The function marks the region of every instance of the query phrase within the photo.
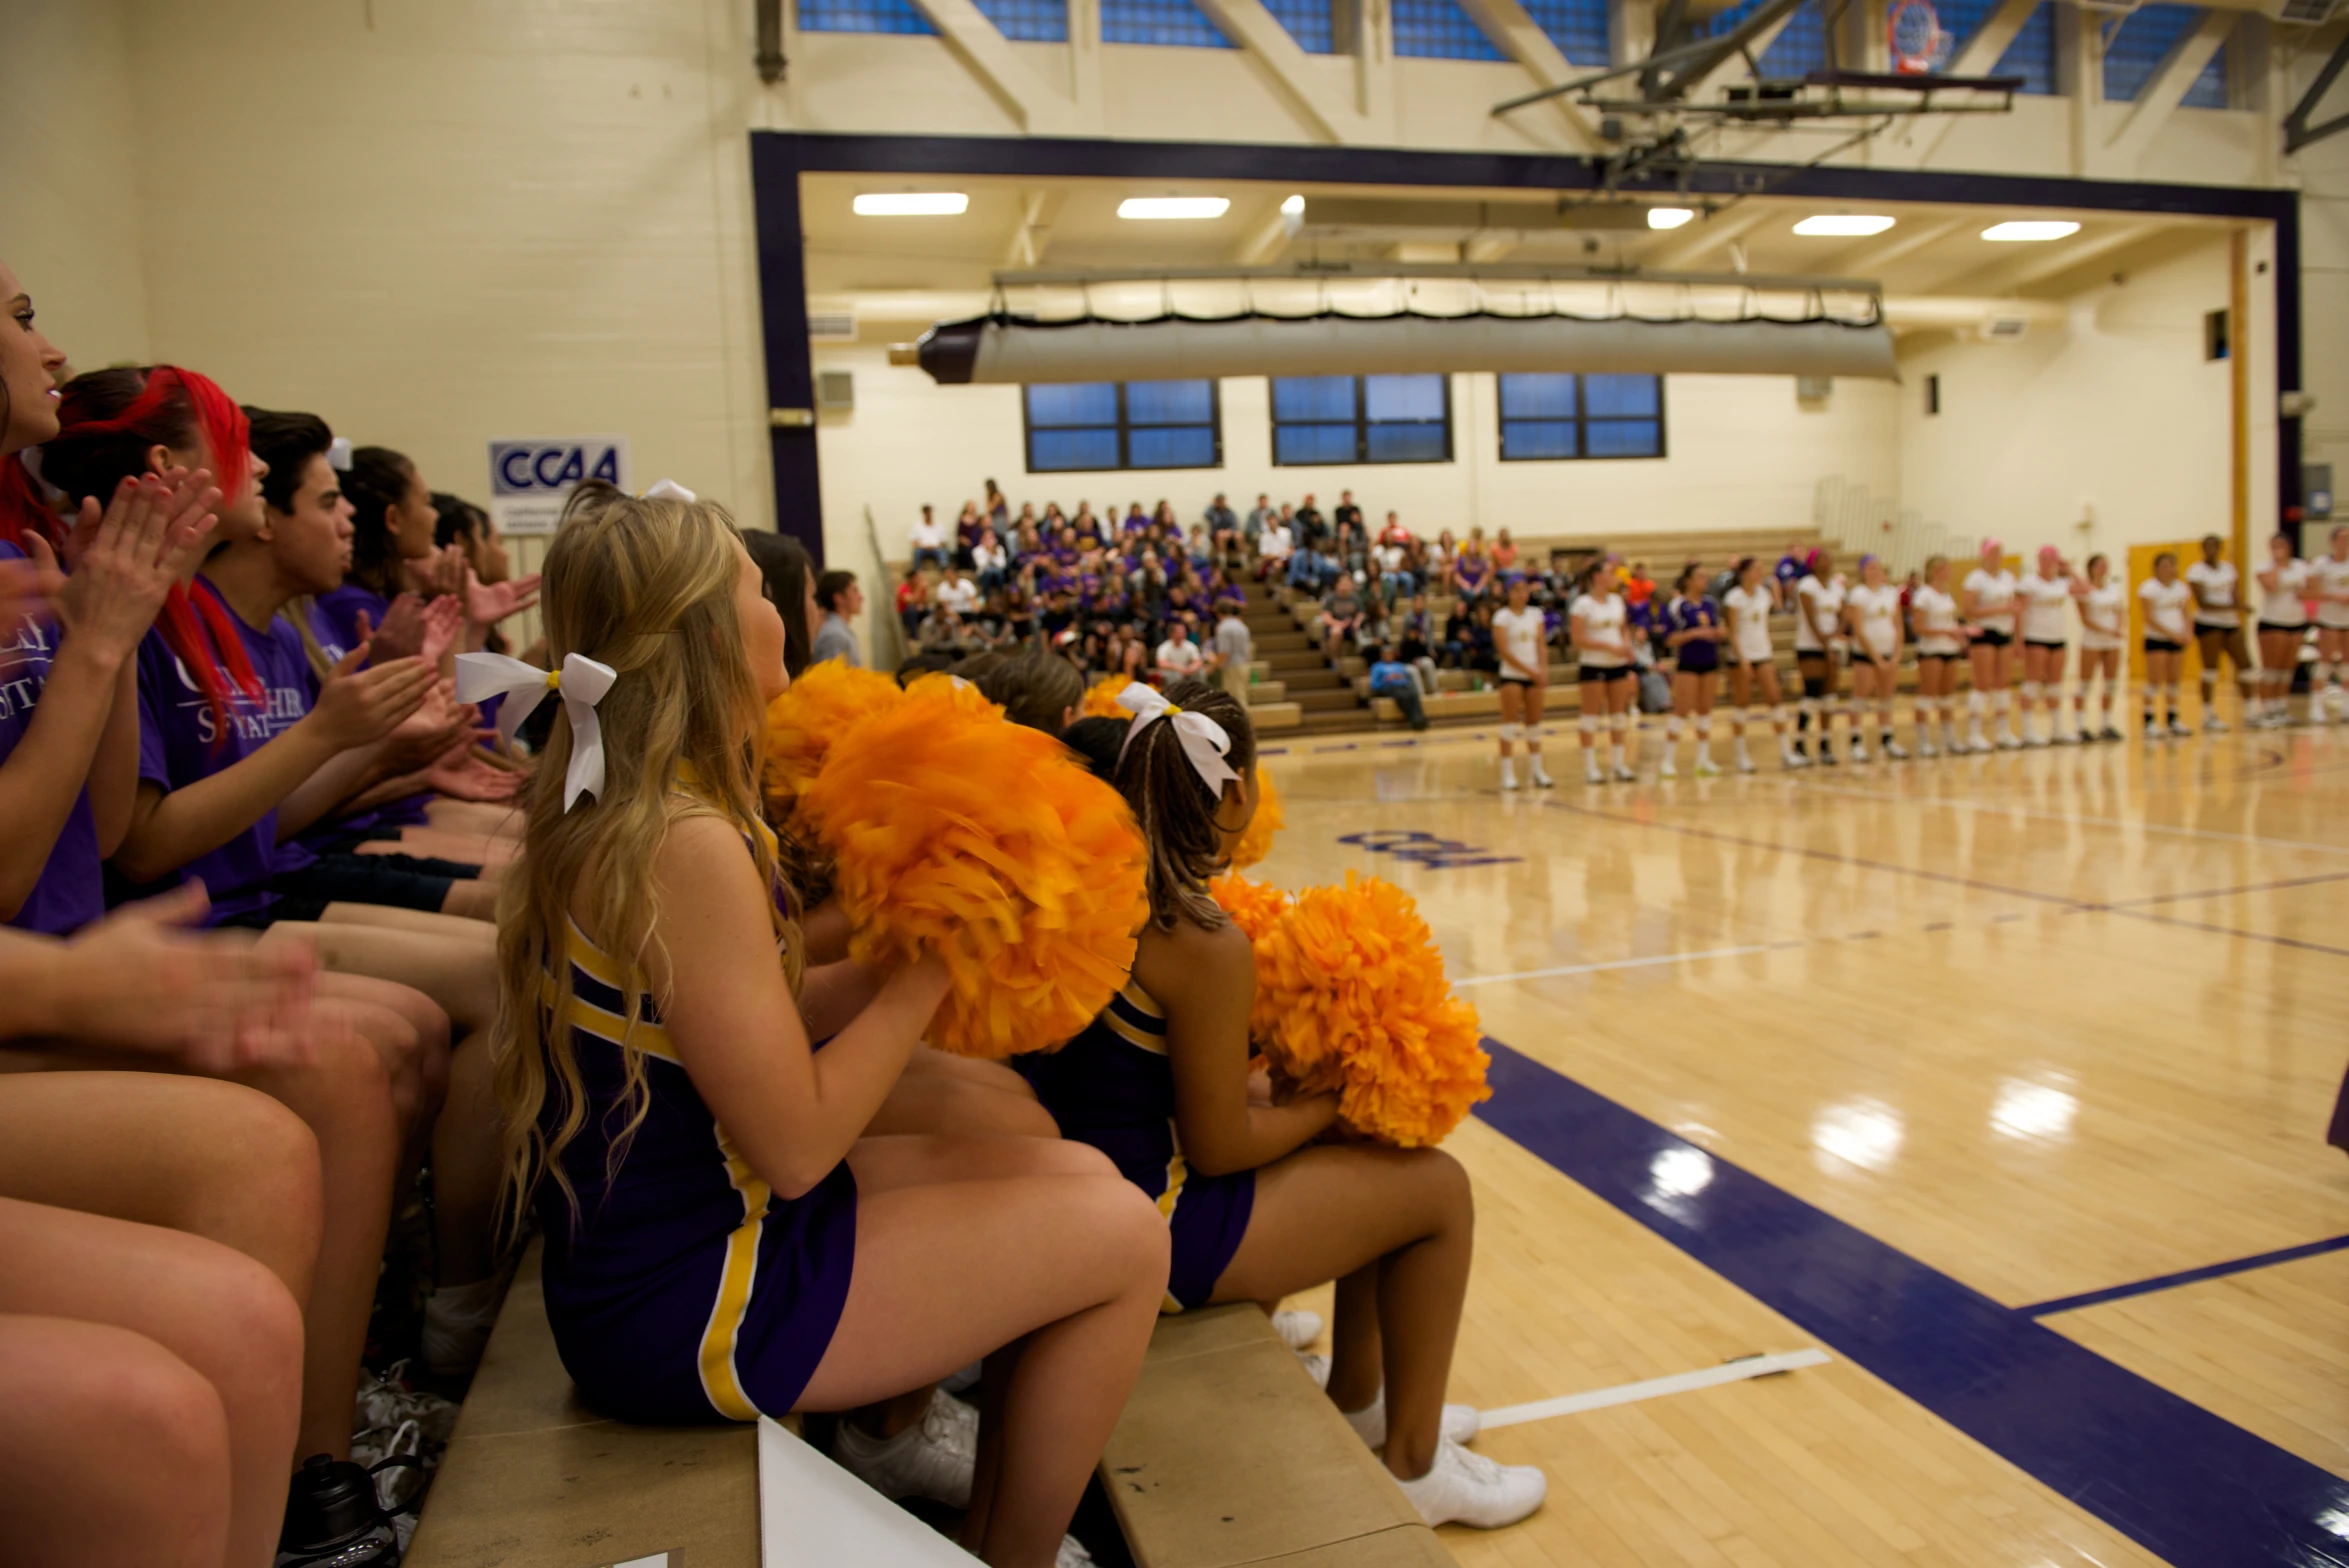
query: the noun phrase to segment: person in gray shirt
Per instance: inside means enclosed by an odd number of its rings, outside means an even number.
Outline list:
[[[1249,683],[1248,667],[1253,658],[1252,633],[1237,609],[1227,606],[1213,631],[1211,650],[1220,684],[1226,692],[1245,705]]]
[[[861,653],[853,623],[864,607],[864,599],[854,574],[832,569],[823,573],[818,580],[814,596],[824,619],[813,635],[811,656],[815,663],[838,657],[851,667],[862,667]]]

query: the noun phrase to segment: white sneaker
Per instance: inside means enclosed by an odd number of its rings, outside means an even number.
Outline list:
[[[1782,765],[1786,770],[1793,771],[1806,769],[1812,766],[1812,761],[1806,753],[1789,750],[1782,754]]]
[[[957,1508],[969,1505],[975,1466],[979,1421],[977,1409],[937,1389],[921,1420],[890,1439],[873,1438],[850,1422],[841,1422],[831,1455],[840,1466],[888,1498],[922,1496]]]
[[[1585,775],[1586,784],[1595,785],[1605,782],[1605,776],[1595,761],[1586,762]]]
[[[1425,1475],[1415,1479],[1398,1479],[1398,1485],[1430,1527],[1454,1522],[1488,1530],[1505,1526],[1527,1518],[1540,1507],[1546,1495],[1546,1478],[1538,1468],[1529,1466],[1504,1467],[1449,1440],[1440,1442],[1434,1463]]]
[[[1097,1559],[1072,1535],[1065,1535],[1055,1559],[1055,1568],[1092,1568]]]
[[[1612,770],[1612,778],[1617,782],[1636,782],[1638,778],[1636,771],[1625,765],[1616,765]]]
[[[439,1396],[411,1389],[405,1382],[409,1364],[405,1359],[392,1364],[381,1378],[362,1372],[356,1403],[354,1438],[370,1432],[390,1434],[406,1422],[415,1421],[427,1443],[444,1444],[451,1437],[460,1406]]]
[[[2035,731],[2025,737],[2024,742],[2025,747],[2037,749],[2043,749],[2049,744],[2048,740]]]
[[[1481,1413],[1475,1406],[1447,1403],[1441,1409],[1440,1434],[1443,1441],[1464,1445],[1473,1441],[1481,1429]],[[1383,1388],[1370,1405],[1361,1411],[1341,1412],[1369,1447],[1375,1450],[1383,1448],[1388,1437]]]
[[[1531,783],[1538,788],[1552,788],[1556,781],[1537,762],[1531,769]]]
[[[2228,731],[2230,727],[2224,720],[2213,714],[2205,717],[2202,724],[2203,730],[2208,733],[2222,733]],[[2173,733],[2185,733],[2183,726],[2173,721]]]
[[[2067,746],[2082,744],[2087,738],[2084,731],[2059,731],[2053,736],[2055,744]]]
[[[1504,791],[1513,791],[1517,789],[1518,785],[1513,768],[1507,763],[1503,763],[1500,768],[1499,781],[1499,788]]]
[[[1881,751],[1888,760],[1908,760],[1910,754],[1908,750],[1899,745],[1896,741],[1887,740],[1882,743]]]
[[[1671,779],[1677,777],[1677,771],[1673,761],[1668,755],[1660,764],[1658,772],[1658,779]]]
[[[1722,770],[1709,759],[1701,758],[1696,763],[1693,770],[1696,776],[1702,778],[1719,777]],[[1750,763],[1745,770],[1751,771]]]
[[[1995,743],[1998,749],[2007,750],[2021,749],[2022,743],[2018,736],[2010,732],[2000,734]]]
[[[1316,1386],[1326,1391],[1331,1371],[1331,1358],[1322,1354],[1300,1352],[1297,1357],[1306,1373]]]
[[[1854,764],[1866,764],[1871,760],[1869,752],[1863,741],[1855,739],[1851,742],[1849,751],[1850,759]]]
[[[2189,727],[2180,720],[2172,718],[2167,731],[2171,736],[2181,738],[2190,738],[2193,732]],[[2223,721],[2219,728],[2225,728]]]
[[[1752,774],[1757,772],[1757,766],[1748,755],[1740,755],[1736,760],[1737,771],[1742,774]]]
[[[1300,1309],[1279,1310],[1271,1315],[1271,1326],[1278,1337],[1293,1351],[1303,1351],[1322,1335],[1325,1325],[1323,1318],[1318,1314]]]
[[[1939,753],[1933,741],[1929,738],[1920,740],[1916,755],[1921,759],[1933,759],[1938,757]]]

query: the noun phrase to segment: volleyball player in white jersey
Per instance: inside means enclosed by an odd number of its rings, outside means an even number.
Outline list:
[[[2343,717],[2344,703],[2341,676],[2344,664],[2349,664],[2349,526],[2335,526],[2329,534],[2329,553],[2311,560],[2312,588],[2317,599],[2318,661],[2312,672],[2311,693],[2321,692],[2322,709],[2336,719]],[[2312,702],[2312,717],[2318,716]]]
[[[2068,651],[2069,607],[2072,596],[2072,573],[2053,546],[2038,551],[2036,571],[2020,580],[2017,591],[2021,604],[2024,681],[2022,692],[2022,726],[2024,745],[2071,744],[2082,738],[2076,731],[2066,731],[2061,724],[2064,672]],[[2047,732],[2043,737],[2035,722],[2034,709],[2044,713]]]
[[[1808,759],[1797,755],[1788,742],[1780,688],[1769,627],[1776,600],[1773,580],[1758,557],[1744,557],[1736,564],[1737,581],[1722,598],[1730,633],[1730,691],[1733,703],[1732,722],[1736,765],[1741,773],[1755,772],[1746,741],[1747,725],[1760,723],[1763,709],[1755,703],[1757,694],[1767,704],[1769,725],[1779,741],[1781,762],[1788,768],[1808,766]]]
[[[2087,710],[2087,688],[2092,677],[2101,677],[2100,699],[2101,727],[2092,737],[2108,742],[2124,739],[2114,722],[2115,695],[2123,673],[2123,655],[2128,618],[2125,587],[2112,576],[2107,556],[2098,553],[2087,560],[2084,576],[2071,579],[2082,623],[2078,682],[2075,692],[2075,715],[2078,740],[2091,739]]]
[[[1794,647],[1804,692],[1799,711],[1796,754],[1805,753],[1804,732],[1817,720],[1819,739],[1818,761],[1827,767],[1838,763],[1833,746],[1833,722],[1839,707],[1838,683],[1839,655],[1845,646],[1840,622],[1846,591],[1842,581],[1832,575],[1832,553],[1822,548],[1811,550],[1795,587],[1794,602],[1797,624]]]
[[[2138,594],[2144,605],[2145,622],[2143,646],[2147,676],[2143,691],[2144,733],[2147,740],[2161,739],[2164,733],[2159,723],[2157,701],[2166,700],[2168,711],[2167,735],[2182,738],[2192,734],[2180,715],[2180,676],[2185,644],[2193,637],[2192,609],[2197,602],[2196,591],[2179,578],[2175,553],[2163,550],[2153,561],[2153,576],[2138,586]]]
[[[1527,748],[1530,784],[1545,789],[1555,782],[1543,767],[1541,756],[1541,724],[1548,679],[1548,654],[1544,613],[1530,606],[1530,580],[1520,573],[1509,580],[1506,606],[1492,614],[1494,650],[1499,666],[1499,771],[1502,790],[1517,789],[1511,756],[1513,742],[1522,738]]]
[[[1586,570],[1583,589],[1569,607],[1569,632],[1579,660],[1578,680],[1581,709],[1577,724],[1584,755],[1587,783],[1605,782],[1597,757],[1597,733],[1602,719],[1608,732],[1614,780],[1628,782],[1637,779],[1626,749],[1630,705],[1636,686],[1626,606],[1616,577],[1603,558]]]
[[[1872,554],[1861,557],[1861,583],[1848,590],[1844,614],[1854,639],[1852,672],[1854,693],[1851,745],[1852,761],[1862,764],[1869,759],[1864,737],[1871,704],[1878,719],[1880,746],[1887,760],[1905,760],[1910,754],[1894,740],[1893,704],[1904,637],[1899,589],[1889,583],[1882,561]]]
[[[2256,715],[2258,682],[2241,627],[2241,585],[2235,565],[2222,559],[2224,542],[2216,534],[2205,536],[2200,543],[2202,559],[2186,569],[2182,577],[2194,596],[2194,639],[2197,643],[2204,731],[2219,732],[2229,728],[2218,716],[2215,698],[2220,653],[2227,655],[2239,687],[2243,713],[2247,722]]]
[[[2261,593],[2258,630],[2262,699],[2260,716],[2248,722],[2263,727],[2279,727],[2289,723],[2289,697],[2307,627],[2306,597],[2311,574],[2309,564],[2295,558],[2290,536],[2280,533],[2271,537],[2269,563],[2256,574]]]
[[[1968,699],[1970,749],[1979,753],[1992,748],[1983,731],[1985,707],[1999,747],[2013,749],[2020,746],[2009,704],[2016,667],[2017,587],[2014,575],[2003,566],[2001,543],[1992,538],[1982,543],[1979,562],[1961,584],[1961,614],[1970,630],[1969,656],[1974,687]]]
[[[1917,752],[1922,759],[1936,757],[1935,722],[1945,749],[1954,756],[1968,750],[1955,731],[1953,707],[1958,668],[1965,661],[1967,641],[1955,598],[1948,591],[1952,571],[1946,557],[1934,554],[1924,563],[1922,583],[1910,597],[1918,643]]]

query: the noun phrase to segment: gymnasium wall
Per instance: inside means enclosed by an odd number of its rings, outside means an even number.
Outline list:
[[[828,531],[835,542],[845,518],[858,533],[852,567],[869,569],[872,555],[862,540],[863,508],[870,505],[890,559],[904,557],[906,528],[927,501],[945,522],[993,476],[1013,500],[1106,503],[1171,501],[1187,524],[1220,489],[1243,512],[1260,491],[1280,502],[1314,492],[1326,510],[1348,486],[1375,520],[1391,507],[1418,532],[1507,527],[1521,537],[1597,533],[1613,537],[1689,529],[1809,527],[1815,483],[1822,475],[1843,472],[1883,490],[1897,482],[1897,390],[1887,383],[1839,382],[1822,405],[1799,404],[1791,377],[1670,376],[1666,392],[1667,456],[1657,460],[1499,462],[1495,379],[1487,374],[1452,377],[1454,462],[1334,468],[1272,466],[1267,380],[1258,376],[1220,381],[1224,467],[1210,470],[1026,474],[1019,387],[934,385],[919,369],[890,367],[880,345],[819,347],[816,365],[854,373],[857,407],[848,415],[825,415],[818,436]]]
[[[2231,532],[2230,366],[2204,359],[2203,314],[2229,306],[2229,246],[2223,232],[2207,241],[2076,298],[2069,325],[2035,326],[2018,342],[1990,343],[1938,334],[1905,340],[1899,361],[1905,385],[1898,401],[1900,501],[1957,535],[1998,536],[2014,550],[2053,544],[2077,560],[2098,549],[2119,555],[2127,544]],[[2251,372],[2254,473],[2273,472],[2275,420],[2265,291],[2255,288]],[[2273,487],[2252,485],[2251,535],[2255,541],[2275,530]],[[1941,413],[1926,414],[1925,381],[1940,376]],[[2252,264],[2270,258],[2264,234],[2253,241]]]

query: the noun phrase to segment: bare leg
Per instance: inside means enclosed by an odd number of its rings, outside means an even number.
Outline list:
[[[301,1392],[302,1330],[300,1311],[280,1280],[255,1260],[199,1237],[96,1215],[0,1198],[0,1251],[11,1263],[0,1275],[0,1314],[72,1319],[130,1330],[170,1352],[212,1386],[225,1420],[229,1489],[226,1562],[255,1565],[270,1562],[284,1513]],[[83,1561],[77,1552],[56,1561]]]
[[[1069,1519],[1123,1405],[1164,1296],[1168,1235],[1154,1205],[1123,1178],[1104,1172],[1095,1151],[1039,1140],[870,1139],[849,1155],[860,1185],[856,1271],[842,1319],[802,1401],[804,1409],[844,1409],[898,1395],[1025,1337],[1026,1343],[1003,1384],[999,1454],[984,1454],[964,1542],[997,1568],[1039,1568],[1052,1563]]]
[[[1473,1248],[1473,1202],[1465,1172],[1441,1151],[1315,1146],[1258,1170],[1254,1209],[1245,1238],[1217,1283],[1213,1299],[1219,1302],[1283,1295],[1378,1264],[1377,1302],[1388,1409],[1387,1465],[1406,1480],[1425,1474],[1436,1456],[1443,1400]]]
[[[472,836],[505,838],[520,843],[525,827],[524,814],[518,805],[460,801],[443,796],[434,798],[426,807],[428,822],[436,829]]]
[[[1058,1126],[1018,1075],[1000,1064],[959,1057],[919,1047],[866,1130],[866,1137],[923,1134],[1059,1138]]]
[[[0,1315],[0,1407],[11,1415],[0,1427],[0,1519],[7,1520],[9,1561],[36,1564],[72,1562],[90,1568],[218,1568],[231,1536],[233,1466],[227,1416],[218,1393],[204,1377],[151,1338],[110,1325],[51,1317]]]

